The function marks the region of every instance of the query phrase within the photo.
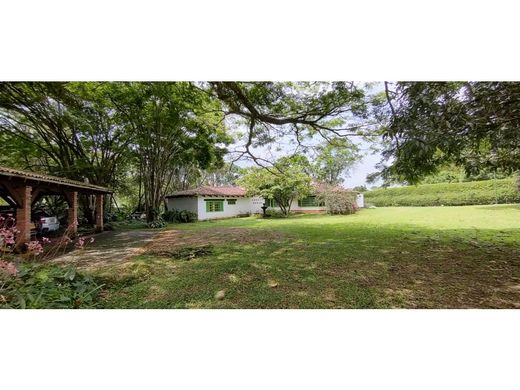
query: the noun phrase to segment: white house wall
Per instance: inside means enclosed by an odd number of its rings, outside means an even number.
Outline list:
[[[359,208],[363,208],[364,206],[364,194],[362,193],[358,193],[356,199],[357,205]]]
[[[182,210],[186,210],[197,213],[198,211],[198,204],[197,197],[179,197],[175,198],[168,198],[167,202],[168,206],[168,210],[173,210],[175,209],[180,211]]]
[[[238,215],[251,213],[251,198],[247,197],[205,197],[199,196],[197,200],[198,204],[198,219],[203,220],[225,218],[233,217]],[[218,199],[224,199],[224,210],[221,212],[206,212],[206,200],[215,200]],[[228,204],[227,199],[236,199],[236,203],[233,205]]]
[[[262,207],[264,203],[264,199],[260,197],[207,197],[200,196],[196,197],[190,197],[168,198],[168,209],[187,210],[198,213],[198,220],[218,219],[221,218],[227,218],[250,213],[255,214],[262,213]],[[220,212],[206,212],[206,200],[224,199],[224,211]],[[323,212],[327,208],[318,206],[304,207],[298,207],[298,200],[293,200],[291,207],[291,211],[296,212]],[[363,194],[357,194],[357,203],[358,207],[364,207],[364,201]],[[236,203],[233,205],[228,204],[227,199],[236,199]],[[276,207],[275,209],[280,209]]]
[[[250,200],[250,207],[251,213],[255,214],[259,214],[263,213],[263,211],[261,207],[263,206],[265,202],[264,198],[260,197],[253,197],[249,198]]]

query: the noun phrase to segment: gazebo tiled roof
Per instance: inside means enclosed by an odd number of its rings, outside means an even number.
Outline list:
[[[11,168],[0,166],[0,177],[14,178],[25,181],[39,182],[55,184],[70,187],[86,190],[89,192],[98,193],[111,193],[111,190],[107,188],[82,182],[69,179],[25,171],[17,170]]]

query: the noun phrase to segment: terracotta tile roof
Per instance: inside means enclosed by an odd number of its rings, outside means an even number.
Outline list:
[[[86,183],[69,179],[53,176],[47,175],[26,171],[16,170],[11,168],[0,166],[0,178],[5,177],[22,179],[28,181],[32,181],[50,183],[73,187],[87,189],[95,192],[110,193],[113,192],[107,188]]]
[[[246,190],[241,187],[230,187],[232,186],[224,187],[201,186],[196,188],[187,190],[174,192],[174,193],[165,197],[170,198],[174,197],[195,196],[216,196],[235,197],[239,197],[246,196]]]

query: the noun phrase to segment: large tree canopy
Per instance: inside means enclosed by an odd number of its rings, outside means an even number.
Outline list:
[[[179,168],[205,168],[223,165],[224,144],[230,141],[225,132],[220,117],[214,115],[216,105],[190,83],[126,83],[117,87],[111,97],[128,132],[133,134],[132,147],[139,165],[139,173],[143,187],[145,209],[149,222],[158,218],[161,204],[167,192],[173,190],[172,185]]]
[[[235,151],[235,158],[248,158],[253,160],[259,165],[270,165],[272,161],[255,153],[253,148],[279,142],[284,137],[292,138],[296,147],[290,153],[298,153],[316,145],[311,142],[317,138],[328,141],[340,138],[369,136],[374,135],[377,121],[369,115],[373,98],[362,85],[352,82],[212,82],[209,89],[223,104],[224,113],[229,117],[239,118],[239,123],[247,129],[243,142]]]
[[[0,163],[10,166],[39,171],[82,181],[87,179],[91,183],[111,187],[116,190],[128,188],[129,176],[138,175],[139,189],[139,204],[144,197],[143,205],[150,220],[157,218],[165,193],[186,180],[186,174],[200,175],[199,169],[222,166],[226,145],[230,140],[225,131],[220,102],[190,83],[118,83],[0,83],[0,139],[4,145]]]
[[[106,85],[102,83],[0,83],[0,136],[7,146],[3,151],[1,160],[9,165],[53,174],[83,181],[87,179],[92,183],[105,186],[117,187],[118,182],[126,166],[131,137],[118,122],[111,103],[106,96]]]
[[[498,170],[512,172],[520,169],[520,83],[504,82],[400,82],[394,85],[386,84],[386,92],[388,99],[387,111],[389,116],[388,124],[385,129],[386,149],[384,154],[389,163],[381,172],[385,178],[416,183],[424,176],[437,172],[438,168],[450,163],[463,166],[469,174],[474,174],[483,169]]]
[[[335,139],[330,142],[324,143],[317,147],[317,153],[313,168],[314,174],[318,181],[332,185],[340,185],[344,178],[354,166],[362,157],[359,146],[349,141],[348,139],[341,138]]]

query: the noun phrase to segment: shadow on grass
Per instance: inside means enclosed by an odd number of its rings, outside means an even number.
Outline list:
[[[518,307],[520,297],[520,229],[429,229],[412,225],[336,225],[300,227],[280,224],[270,232],[277,231],[289,234],[281,241],[222,242],[216,245],[214,253],[188,261],[150,256],[140,256],[133,259],[129,267],[114,272],[119,276],[134,275],[133,284],[114,287],[106,297],[105,307],[206,308],[374,308],[385,307],[432,308]],[[213,297],[217,291],[225,291],[225,297],[219,301]],[[249,234],[262,234],[252,228]],[[218,226],[225,233],[225,226]]]

